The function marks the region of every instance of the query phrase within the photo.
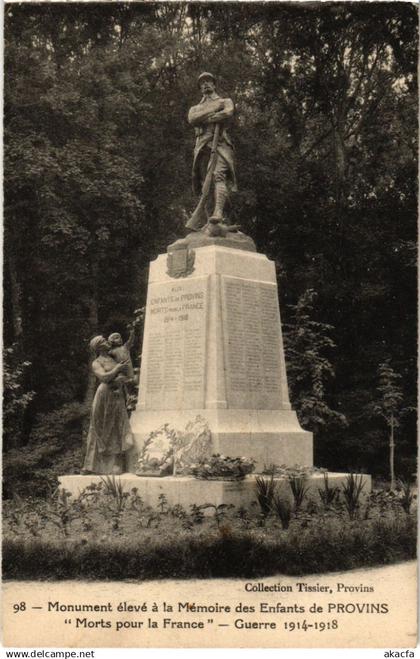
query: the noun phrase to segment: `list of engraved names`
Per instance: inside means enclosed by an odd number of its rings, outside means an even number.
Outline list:
[[[238,278],[222,276],[222,287],[223,330],[225,345],[225,361],[227,373],[226,383],[229,407],[265,409],[276,409],[280,407],[281,385],[281,334],[276,285],[244,280]]]
[[[146,337],[147,341],[146,388],[146,409],[195,409],[204,407],[206,325],[208,290],[208,276],[171,283],[155,284],[150,287],[147,312]]]

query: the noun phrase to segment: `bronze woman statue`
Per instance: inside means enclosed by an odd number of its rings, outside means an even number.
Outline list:
[[[90,341],[90,347],[97,357],[92,363],[92,370],[100,382],[93,400],[84,466],[81,473],[112,474],[121,474],[124,470],[124,452],[133,446],[133,437],[126,408],[123,386],[127,378],[122,374],[127,367],[126,362],[117,363],[109,354],[110,344],[103,336],[97,336]]]

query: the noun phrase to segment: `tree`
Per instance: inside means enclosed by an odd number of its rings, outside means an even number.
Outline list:
[[[291,321],[284,325],[285,331],[285,353],[287,364],[288,379],[292,401],[303,427],[314,432],[331,425],[344,426],[347,422],[344,415],[335,411],[329,406],[326,394],[327,381],[334,377],[334,368],[329,356],[335,344],[330,335],[334,328],[330,325],[313,319],[314,305],[318,294],[312,289],[308,289],[299,299],[296,305],[290,305],[291,311]]]
[[[395,431],[400,425],[400,420],[401,416],[414,409],[410,407],[403,407],[402,404],[404,399],[403,392],[401,385],[401,375],[394,370],[391,365],[389,359],[379,365],[378,370],[379,383],[377,389],[380,396],[375,402],[372,407],[374,413],[384,419],[385,422],[389,429],[389,456],[390,490],[395,489],[396,482],[395,471]]]
[[[259,252],[276,261],[284,320],[293,325],[296,302],[308,288],[319,292],[308,319],[321,326],[304,324],[303,336],[293,335],[297,354],[288,356],[293,398],[302,396],[301,415],[322,434],[322,461],[327,458],[331,467],[348,468],[357,456],[358,468],[383,471],[379,430],[360,416],[372,396],[374,370],[390,356],[402,375],[408,396],[414,395],[416,384],[416,290],[415,249],[417,234],[417,11],[410,3],[289,4],[285,3],[151,3],[9,3],[5,10],[4,157],[4,343],[19,355],[18,363],[29,361],[24,389],[37,394],[26,406],[23,442],[51,442],[51,417],[88,399],[88,341],[95,332],[123,331],[134,310],[145,304],[148,264],[180,235],[181,225],[195,204],[189,189],[193,134],[185,119],[189,107],[197,102],[196,76],[205,68],[217,75],[219,91],[233,97],[237,110],[232,132],[236,152],[239,190],[232,198],[230,219],[254,238]],[[410,470],[415,456],[415,427],[409,422],[398,444]],[[337,445],[331,410],[339,410],[348,420]],[[317,332],[338,345],[317,344]],[[314,354],[308,340],[315,340]]]

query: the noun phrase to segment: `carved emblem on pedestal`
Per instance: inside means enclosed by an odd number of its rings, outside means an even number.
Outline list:
[[[189,275],[193,272],[194,268],[195,254],[194,250],[186,248],[177,249],[168,253],[167,260],[167,273],[170,277],[175,278],[185,277]]]

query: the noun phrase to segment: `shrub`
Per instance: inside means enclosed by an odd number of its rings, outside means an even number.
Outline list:
[[[19,445],[22,435],[24,416],[26,410],[29,404],[35,395],[35,392],[28,389],[27,384],[29,370],[31,366],[31,362],[22,360],[20,353],[18,344],[14,343],[13,345],[3,349],[3,429],[4,447],[9,448]]]
[[[120,529],[121,519],[129,497],[129,493],[124,491],[124,489],[120,479],[118,479],[113,475],[109,475],[100,478],[103,487],[104,497],[100,498],[106,517],[110,517],[112,522],[112,530],[117,531]]]
[[[31,433],[31,440],[29,444],[19,449],[13,449],[6,452],[3,458],[3,495],[7,500],[17,494],[21,496],[33,496],[34,492],[38,496],[47,497],[58,485],[57,474],[74,473],[81,464],[82,456],[82,423],[86,413],[84,406],[78,403],[70,403],[57,410],[40,416]]]
[[[305,477],[294,477],[289,480],[289,484],[293,495],[295,507],[295,513],[298,513],[301,507],[309,489],[304,482],[306,481]]]
[[[188,513],[180,504],[170,507],[164,497],[160,498],[157,509],[146,506],[134,487],[129,494],[123,491],[120,480],[114,476],[103,478],[101,483],[88,486],[78,497],[70,497],[66,491],[60,490],[46,500],[17,498],[5,502],[3,511],[4,527],[4,573],[7,578],[90,578],[141,579],[166,577],[181,578],[221,576],[240,577],[262,576],[276,573],[299,574],[348,569],[414,558],[416,550],[416,515],[404,514],[396,494],[386,493],[386,500],[376,492],[365,505],[370,512],[356,521],[345,512],[345,503],[335,505],[321,512],[308,504],[303,512],[293,516],[288,497],[281,499],[273,478],[257,478],[262,515],[257,513],[257,502],[248,510],[220,504],[192,505]],[[349,500],[358,504],[357,493],[361,491],[360,478],[354,477],[345,485],[352,494]],[[215,515],[205,517],[203,510],[210,507]]]
[[[68,537],[70,532],[70,526],[73,520],[80,518],[80,512],[78,509],[78,500],[73,500],[71,493],[63,489],[59,489],[48,503],[46,515],[52,522],[55,525],[61,530],[66,537]]]
[[[218,528],[220,528],[220,524],[227,514],[230,509],[235,507],[231,504],[224,504],[224,503],[216,505],[216,504],[207,503],[202,505],[199,507],[203,510],[207,509],[211,509]]]
[[[397,487],[398,499],[404,511],[409,515],[410,511],[411,505],[415,497],[415,495],[409,482],[401,478],[397,482]]]
[[[331,487],[329,484],[328,473],[324,473],[324,488],[318,488],[318,492],[321,499],[323,505],[326,510],[331,506],[338,500],[339,492],[339,488],[335,486]]]
[[[17,496],[28,497],[35,493],[39,496],[46,497],[52,493],[58,485],[58,480],[52,466],[52,452],[55,447],[33,447],[29,445],[18,450],[14,449],[6,453],[3,458],[3,495],[6,500]]]
[[[194,533],[181,530],[159,535],[154,532],[144,536],[93,538],[88,543],[85,539],[46,541],[39,538],[24,539],[20,536],[5,539],[3,549],[3,575],[9,579],[129,579],[233,577],[249,578],[279,574],[298,575],[349,569],[415,558],[416,548],[416,520],[409,515],[391,519],[355,524],[349,521],[343,525],[334,520],[327,524],[304,529],[298,524],[283,534],[232,529],[228,532],[223,528]]]
[[[278,494],[274,494],[272,501],[272,508],[275,513],[280,520],[283,529],[288,529],[290,522],[292,514],[291,507],[289,501],[282,499]]]
[[[276,486],[274,482],[274,478],[272,474],[269,480],[259,476],[256,477],[255,481],[257,500],[260,506],[261,512],[264,519],[270,514],[272,507],[273,497],[275,492]]]
[[[342,486],[342,490],[345,506],[351,520],[353,519],[357,513],[360,505],[360,497],[364,487],[363,476],[351,473],[346,478],[345,482]]]

